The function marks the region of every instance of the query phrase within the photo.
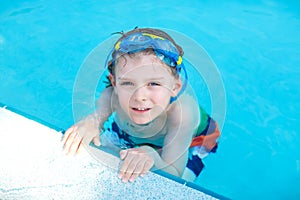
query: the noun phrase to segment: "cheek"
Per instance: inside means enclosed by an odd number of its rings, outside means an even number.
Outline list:
[[[125,90],[116,90],[117,92],[118,99],[120,104],[124,106],[126,105],[126,106],[128,105],[132,95],[131,93]]]
[[[169,103],[170,101],[170,96],[171,98],[170,91],[166,89],[164,89],[153,93],[152,98],[152,99],[156,104],[165,105]]]

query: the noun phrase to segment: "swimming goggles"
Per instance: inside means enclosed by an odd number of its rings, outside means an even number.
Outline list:
[[[109,54],[106,60],[106,68],[108,65],[108,61],[110,57],[112,58],[110,62],[113,66],[116,60],[118,55],[136,53],[144,50],[149,48],[153,50],[158,58],[167,65],[171,67],[175,67],[177,72],[180,73],[182,68],[185,75],[185,79],[181,90],[177,96],[172,98],[171,102],[177,99],[182,93],[185,90],[188,78],[187,73],[185,67],[183,63],[182,57],[179,52],[175,45],[170,41],[165,38],[148,33],[137,32],[129,35],[125,37],[116,43],[114,47]]]

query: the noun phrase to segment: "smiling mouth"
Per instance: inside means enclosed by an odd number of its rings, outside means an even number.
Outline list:
[[[145,112],[150,110],[150,108],[133,108],[131,109],[137,112]]]

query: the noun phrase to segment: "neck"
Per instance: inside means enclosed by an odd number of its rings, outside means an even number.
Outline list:
[[[116,121],[120,128],[129,134],[135,137],[143,138],[147,138],[152,137],[160,133],[161,133],[165,126],[167,117],[166,118],[166,114],[162,114],[153,120],[147,123],[143,124],[137,124],[132,121],[125,113],[121,111],[122,112],[117,112]]]

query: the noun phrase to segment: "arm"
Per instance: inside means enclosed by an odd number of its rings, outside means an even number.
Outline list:
[[[113,90],[114,90],[113,87],[107,87],[109,88],[105,88],[98,99],[96,104],[97,106],[97,108],[95,114],[98,121],[97,120],[98,127],[101,126],[102,129],[103,124],[112,113],[113,108],[112,101],[114,97],[112,96],[114,95]]]
[[[197,129],[199,122],[199,111],[197,102],[190,96],[186,95],[180,98],[173,106],[170,110],[168,114],[168,133],[165,140],[161,157],[168,164],[176,170],[175,174],[169,171],[164,169],[163,170],[177,176],[181,176],[186,166],[188,158],[188,151],[194,134]]]
[[[113,88],[109,87],[104,90],[101,95],[97,101],[97,110],[93,113],[89,115],[85,118],[69,128],[65,133],[62,139],[62,142],[64,146],[64,151],[68,154],[75,154],[81,150],[85,144],[89,144],[93,140],[94,144],[98,146],[100,145],[99,126],[102,126],[105,121],[109,116],[112,112],[111,103],[111,97],[113,92]]]

